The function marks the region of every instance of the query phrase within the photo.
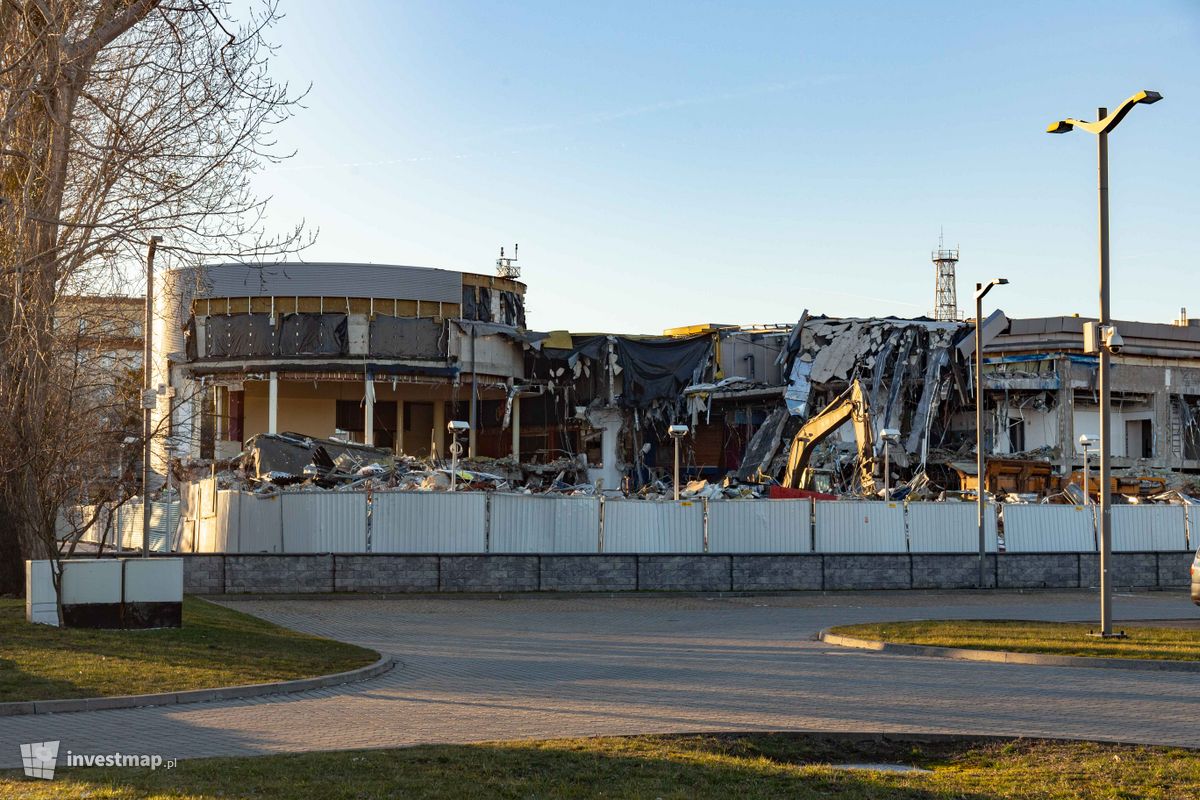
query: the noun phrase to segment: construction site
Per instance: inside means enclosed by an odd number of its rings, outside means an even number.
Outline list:
[[[959,252],[940,248],[933,253],[937,310],[930,318],[833,318],[800,309],[794,323],[745,326],[703,323],[647,335],[534,330],[526,326],[523,285],[515,256],[498,259],[496,275],[383,265],[288,264],[260,267],[232,264],[171,272],[157,300],[154,363],[158,395],[154,468],[164,489],[214,474],[222,487],[265,492],[392,488],[419,491],[482,490],[672,498],[678,446],[680,495],[711,498],[794,497],[951,500],[974,496],[978,482],[975,466],[974,320],[959,318],[953,275]],[[1003,502],[1084,504],[1099,492],[1098,478],[1082,476],[1099,415],[1095,355],[1084,352],[1084,317],[1010,319],[997,312],[985,321],[983,358],[985,491]],[[1118,322],[1125,344],[1114,369],[1113,491],[1119,502],[1187,501],[1200,465],[1200,329],[1184,313],[1169,324]]]

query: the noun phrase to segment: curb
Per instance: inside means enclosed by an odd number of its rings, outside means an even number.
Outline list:
[[[877,640],[871,640],[830,633],[828,629],[823,629],[817,637],[820,641],[833,645],[901,655],[918,656],[982,662],[1032,665],[1121,669],[1147,671],[1200,672],[1200,661],[1181,661],[1074,656],[982,650],[891,643]]]
[[[248,698],[266,695],[292,693],[356,682],[372,678],[391,670],[397,663],[391,656],[381,656],[374,664],[344,672],[288,681],[150,694],[71,699],[8,702],[0,703],[0,717],[39,714],[47,714],[171,705]]]

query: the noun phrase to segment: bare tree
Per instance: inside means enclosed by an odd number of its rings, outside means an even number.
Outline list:
[[[57,557],[55,522],[59,506],[72,496],[80,496],[103,457],[94,436],[111,436],[113,427],[97,426],[96,374],[78,360],[77,334],[63,310],[67,297],[138,290],[140,251],[149,235],[163,235],[174,263],[194,265],[211,256],[252,261],[282,256],[304,244],[301,228],[266,237],[262,226],[265,201],[253,195],[249,181],[256,170],[287,156],[276,152],[272,130],[296,110],[298,99],[268,71],[273,47],[266,37],[279,15],[274,0],[265,0],[238,20],[225,0],[0,0],[0,593],[21,591],[23,558]]]

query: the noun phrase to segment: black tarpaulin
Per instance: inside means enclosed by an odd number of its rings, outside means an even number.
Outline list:
[[[479,321],[488,322],[494,321],[492,317],[491,298],[491,291],[487,288],[482,286],[478,288],[478,300],[475,319]]]
[[[542,342],[549,337],[548,333],[523,330],[511,326],[498,323],[461,320],[454,320],[454,325],[466,336],[488,336],[497,335],[530,347],[534,349],[540,349]]]
[[[213,315],[208,317],[205,326],[205,351],[207,357],[231,357],[242,358],[274,355],[276,351],[275,338],[275,329],[268,314],[247,314]]]
[[[704,335],[685,339],[649,340],[637,340],[620,337],[616,340],[619,363],[623,371],[624,387],[620,402],[627,407],[646,407],[656,400],[665,399],[676,400],[680,398],[683,388],[691,383],[698,366],[706,359],[712,346],[712,337]]]
[[[460,311],[462,319],[473,320],[478,319],[477,312],[475,287],[470,285],[464,285],[462,288],[462,303]]]
[[[544,347],[544,352],[552,358],[564,359],[573,364],[575,359],[581,356],[596,361],[601,360],[608,337],[604,335],[583,337],[572,337],[573,347],[569,349]]]
[[[325,314],[295,313],[283,315],[279,333],[279,353],[284,356],[297,355],[345,355],[347,351],[347,314]]]
[[[188,362],[196,361],[198,357],[198,351],[197,330],[195,317],[191,316],[183,327],[184,338],[185,342],[185,352]]]
[[[527,325],[524,311],[523,300],[517,292],[503,291],[500,293],[502,322],[507,325],[523,328]]]
[[[379,315],[370,321],[369,338],[369,351],[371,355],[389,357],[440,358],[445,354],[441,343],[444,329],[443,323],[427,318],[411,318]]]

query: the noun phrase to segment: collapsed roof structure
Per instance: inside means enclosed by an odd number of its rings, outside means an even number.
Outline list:
[[[230,463],[256,435],[300,431],[300,438],[387,448],[393,459],[387,478],[409,486],[423,469],[422,488],[439,488],[449,449],[447,421],[469,422],[465,453],[474,471],[520,489],[662,495],[671,477],[670,424],[690,426],[682,446],[683,478],[724,484],[721,490],[741,496],[786,477],[796,438],[821,428],[820,439],[805,441],[804,470],[830,494],[872,495],[870,474],[854,469],[882,452],[892,478],[956,491],[980,479],[964,467],[975,450],[972,322],[921,318],[838,318],[802,313],[797,323],[744,326],[700,323],[653,336],[528,330],[524,312],[524,287],[510,270],[494,276],[396,265],[236,265],[171,271],[157,300],[166,331],[155,338],[156,424],[171,433],[156,449],[156,468],[178,461]],[[1040,463],[1048,468],[1007,468],[982,477],[990,491],[1054,493],[1073,481],[1083,462],[1076,434],[1095,432],[1095,358],[1082,352],[1081,317],[1011,320],[998,313],[985,322],[984,376],[987,456]],[[1114,369],[1113,396],[1119,407],[1112,466],[1138,472],[1200,471],[1200,328],[1183,318],[1176,324],[1118,323],[1127,343]],[[314,452],[303,485],[359,480]],[[854,424],[817,425],[828,405],[855,386]],[[256,481],[272,470],[242,469]]]

